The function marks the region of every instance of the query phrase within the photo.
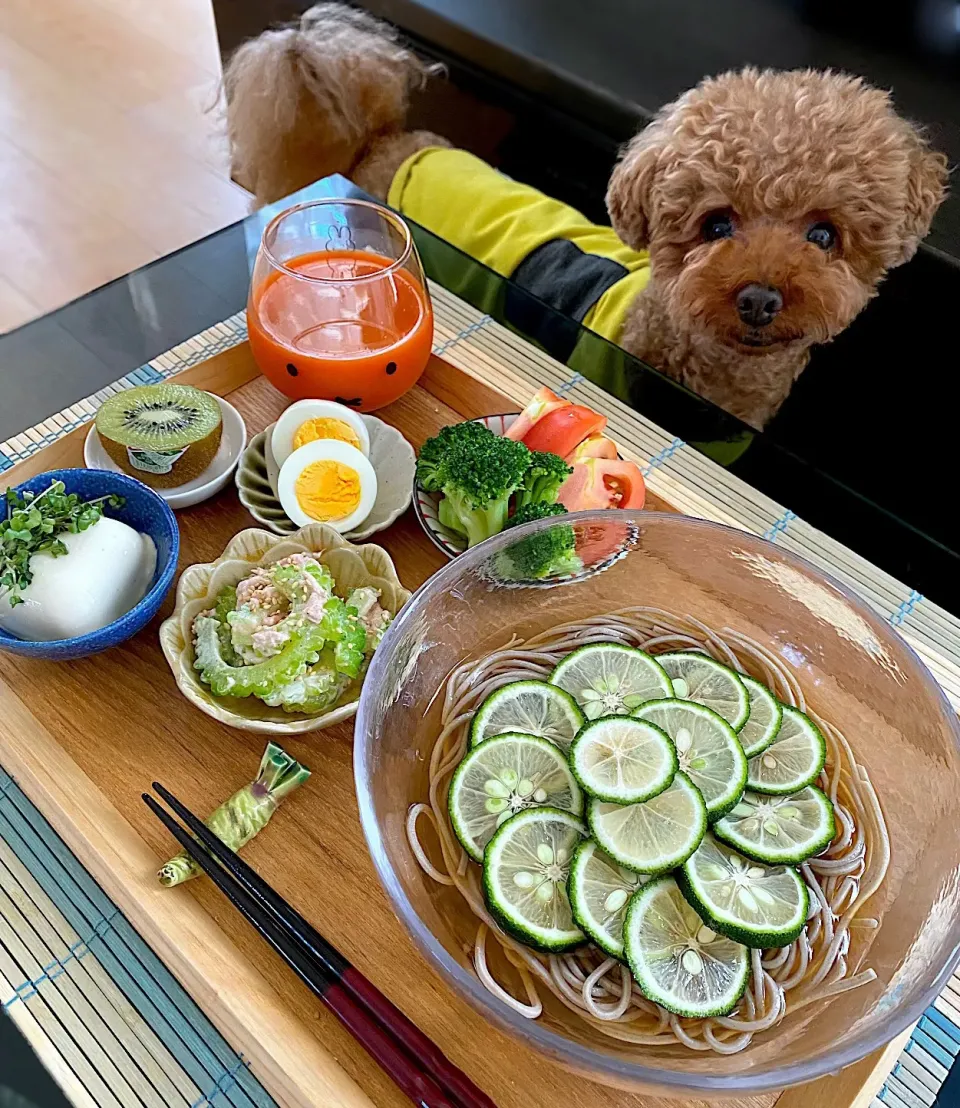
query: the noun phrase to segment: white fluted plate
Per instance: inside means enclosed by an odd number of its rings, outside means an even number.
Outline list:
[[[389,526],[407,509],[412,499],[417,457],[412,446],[396,428],[373,416],[361,413],[370,438],[370,461],[377,475],[377,498],[370,513],[359,527],[343,535],[347,540],[360,541]],[[278,535],[291,535],[299,528],[284,512],[276,493],[279,470],[270,446],[273,428],[272,424],[252,439],[244,454],[236,473],[236,483],[240,501],[255,520]]]

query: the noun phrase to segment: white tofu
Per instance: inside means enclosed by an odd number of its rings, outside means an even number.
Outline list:
[[[122,522],[103,516],[98,522],[84,532],[60,536],[69,553],[56,558],[47,553],[33,554],[29,564],[34,580],[21,593],[24,603],[12,608],[6,596],[0,597],[0,628],[23,639],[34,641],[48,641],[74,638],[99,629],[116,620],[136,605],[145,595],[156,568],[157,554],[153,540]]]

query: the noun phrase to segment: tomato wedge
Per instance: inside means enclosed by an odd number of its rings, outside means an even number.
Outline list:
[[[612,440],[601,434],[594,434],[585,439],[564,459],[568,465],[573,465],[588,458],[600,458],[613,459],[617,458],[617,446]]]
[[[539,420],[552,411],[572,406],[571,402],[559,396],[547,387],[542,387],[535,395],[504,435],[514,441],[522,441],[524,437]]]
[[[581,405],[569,405],[544,414],[523,437],[522,441],[533,451],[543,451],[566,457],[587,437],[601,433],[606,425],[606,418]]]
[[[621,508],[642,508],[645,500],[645,483],[639,467],[633,462],[600,458],[589,458],[574,465],[573,472],[561,487],[557,500],[570,512],[594,509]]]

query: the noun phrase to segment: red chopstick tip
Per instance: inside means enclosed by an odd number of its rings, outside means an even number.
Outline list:
[[[150,795],[144,792],[141,797],[178,842],[296,974],[329,1007],[419,1108],[494,1108],[493,1102],[453,1065],[425,1035],[235,853],[167,789],[155,782],[153,787],[186,826],[182,825]]]

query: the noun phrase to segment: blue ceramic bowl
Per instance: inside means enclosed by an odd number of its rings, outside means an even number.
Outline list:
[[[17,491],[41,492],[55,480],[63,480],[67,493],[77,493],[84,501],[109,494],[116,494],[125,498],[125,504],[119,509],[106,508],[105,515],[116,519],[151,537],[157,549],[157,564],[150,587],[141,601],[123,616],[100,629],[75,638],[37,642],[20,639],[0,629],[0,650],[48,660],[65,661],[100,652],[124,642],[143,628],[156,613],[171,585],[176,571],[179,553],[179,530],[173,512],[160,496],[139,482],[121,474],[102,470],[64,469],[43,473],[17,486]]]

